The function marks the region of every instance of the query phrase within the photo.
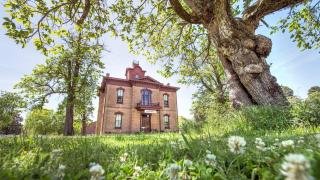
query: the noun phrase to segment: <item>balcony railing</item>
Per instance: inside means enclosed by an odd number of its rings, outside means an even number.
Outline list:
[[[157,110],[161,108],[160,105],[160,103],[153,103],[147,104],[143,104],[140,102],[139,104],[138,102],[136,108],[142,110],[149,110],[147,109],[153,110]]]

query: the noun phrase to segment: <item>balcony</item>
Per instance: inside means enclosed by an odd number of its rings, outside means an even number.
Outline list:
[[[162,107],[160,107],[160,103],[151,103],[146,105],[141,103],[142,102],[138,103],[137,104],[136,109],[141,110],[158,110]]]

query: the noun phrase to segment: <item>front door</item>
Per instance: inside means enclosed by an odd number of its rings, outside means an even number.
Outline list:
[[[142,114],[141,117],[141,131],[146,132],[150,132],[151,130],[151,124],[150,119],[151,121],[151,115],[149,114]]]

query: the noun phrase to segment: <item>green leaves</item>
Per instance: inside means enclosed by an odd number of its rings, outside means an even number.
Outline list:
[[[284,32],[288,31],[291,35],[290,38],[295,42],[296,42],[298,47],[304,50],[307,49],[316,49],[320,47],[320,24],[319,20],[320,16],[320,3],[316,1],[310,1],[305,3],[302,7],[292,7],[289,12],[287,17],[280,19],[277,26],[273,26],[272,29],[271,34],[279,31]]]
[[[13,121],[14,121],[14,118],[18,116],[22,109],[23,108],[25,107],[25,103],[22,98],[18,93],[7,92],[1,91],[0,94],[0,129],[7,126],[8,125]]]

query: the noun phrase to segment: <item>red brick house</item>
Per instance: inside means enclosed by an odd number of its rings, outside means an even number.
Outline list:
[[[113,133],[122,133],[149,132],[153,131],[155,132],[178,131],[178,125],[177,97],[176,93],[179,88],[168,85],[165,85],[154,79],[149,76],[145,75],[146,71],[141,68],[138,63],[133,63],[133,68],[127,68],[125,73],[126,79],[111,77],[108,75],[104,76],[99,91],[99,105],[96,128],[96,134]]]
[[[96,122],[93,122],[89,124],[86,126],[86,134],[95,134],[96,130]]]

